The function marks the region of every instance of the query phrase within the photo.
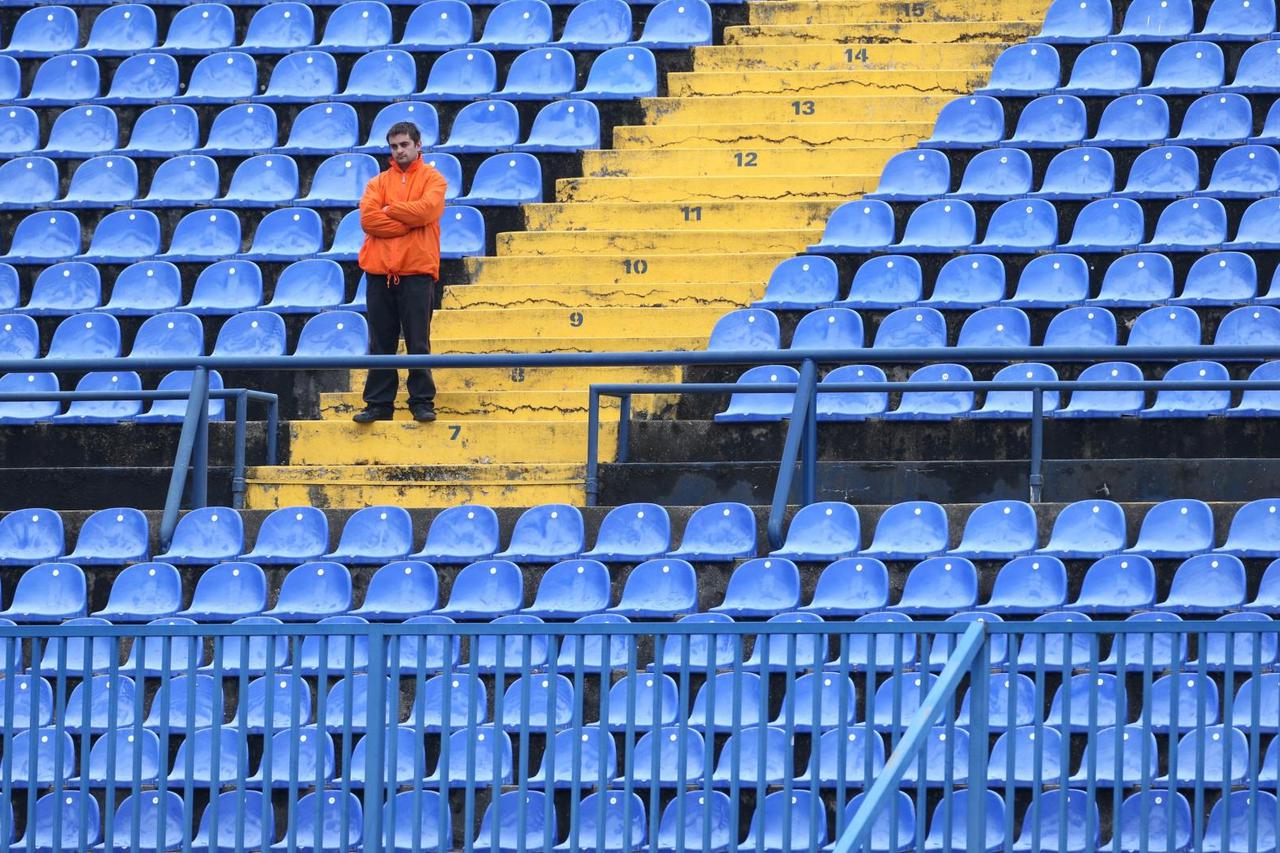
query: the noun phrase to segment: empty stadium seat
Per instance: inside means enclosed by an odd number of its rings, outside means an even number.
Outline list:
[[[149,527],[146,516],[139,510],[126,507],[99,510],[85,519],[79,531],[74,549],[59,559],[79,565],[120,565],[146,561],[150,552]]]
[[[1110,152],[1103,148],[1085,146],[1065,150],[1054,155],[1047,168],[1040,189],[1030,195],[1054,200],[1089,199],[1113,193],[1115,185],[1115,171],[1114,160]]]
[[[1007,302],[1023,308],[1054,308],[1081,303],[1088,299],[1090,290],[1088,265],[1081,256],[1070,254],[1049,254],[1034,258],[1024,267],[1014,294]]]
[[[1199,316],[1191,309],[1180,305],[1149,309],[1138,316],[1131,326],[1127,345],[1138,347],[1175,347],[1196,346],[1200,344],[1201,333]]]
[[[1215,164],[1212,176],[1207,186],[1199,194],[1219,198],[1251,198],[1280,192],[1280,153],[1268,146],[1246,145],[1231,148],[1225,151]]]
[[[490,52],[476,48],[450,50],[432,64],[425,87],[420,94],[429,101],[446,100],[470,100],[492,93],[497,87],[496,63]]]
[[[139,622],[176,614],[182,603],[182,583],[178,572],[172,565],[161,563],[138,563],[127,568],[112,582],[110,595],[104,609],[95,611],[93,615],[116,622]]]
[[[204,330],[199,318],[187,312],[165,312],[147,318],[137,332],[129,358],[200,356],[204,354]],[[167,383],[161,382],[162,388],[176,387],[174,379]],[[190,384],[190,377],[187,371],[187,388]],[[156,401],[160,403],[169,401]]]
[[[212,354],[227,356],[276,356],[285,354],[285,332],[283,319],[279,315],[269,311],[249,311],[234,315],[224,323],[219,331]]]
[[[542,202],[542,171],[538,159],[529,153],[517,153],[496,154],[483,161],[477,169],[469,193],[457,199],[460,203],[479,206],[510,206]],[[454,144],[451,150],[465,150]],[[455,137],[452,133],[450,139],[451,146]]]
[[[916,565],[907,576],[900,599],[890,609],[913,615],[951,614],[959,610],[973,609],[977,602],[977,574],[973,563],[963,558],[935,557],[924,560]]]
[[[515,145],[519,142],[520,125],[518,113],[513,103],[497,100],[486,100],[469,103],[456,115],[448,140],[436,147],[441,151],[457,153],[486,153]],[[525,176],[532,170],[532,164],[522,159],[531,156],[526,154],[516,154],[493,159],[494,165],[490,167],[490,172],[497,172],[499,166],[510,162],[512,168],[521,167],[515,174],[520,184],[531,183]],[[482,192],[477,198],[477,203],[495,203],[484,199]],[[539,167],[536,185],[540,194],[541,184]],[[489,175],[489,180],[495,179],[496,175]]]
[[[60,359],[116,357],[120,355],[120,329],[118,321],[110,315],[91,312],[70,316],[60,323],[54,333],[45,357],[49,359]]]
[[[1003,108],[999,100],[990,96],[970,96],[953,99],[944,106],[937,117],[931,138],[919,142],[920,147],[939,148],[983,148],[996,144],[1005,136],[1005,120]]]
[[[245,562],[227,562],[215,565],[203,572],[198,581],[188,609],[180,611],[178,615],[204,622],[231,621],[260,614],[267,608],[267,586],[265,574],[256,564]],[[217,524],[206,520],[215,514],[223,519],[222,524],[227,527],[226,514],[232,510],[217,507],[218,513],[208,513],[204,516],[206,528],[219,535],[226,535],[217,529]],[[182,519],[190,518],[203,510],[197,510]]]
[[[1276,836],[1274,810],[1277,806],[1275,795],[1265,792],[1259,792],[1256,799],[1249,791],[1232,792],[1218,800],[1212,808],[1200,842],[1204,850],[1214,853],[1251,846],[1255,840],[1265,844]],[[1274,29],[1273,23],[1268,29]]]
[[[548,100],[566,95],[573,90],[576,82],[576,67],[572,56],[566,49],[555,47],[532,48],[517,56],[509,68],[504,87],[495,94],[507,100]]]
[[[1024,638],[1016,656],[1015,667],[1021,669],[1042,670],[1046,668],[1075,668],[1095,657],[1092,651],[1089,635],[1077,633],[1072,635],[1060,634],[1042,634]],[[1092,622],[1087,614],[1068,611],[1055,611],[1036,616],[1034,622]]]
[[[270,849],[278,852],[293,848],[310,853],[344,850],[360,846],[363,829],[363,814],[359,799],[351,792],[344,794],[339,790],[321,790],[307,794],[297,801],[292,814],[293,822],[285,831],[285,840],[272,845]]]
[[[1280,309],[1270,306],[1248,306],[1235,309],[1226,315],[1220,323],[1214,339],[1214,346],[1264,346],[1273,345],[1280,340]]]
[[[1153,405],[1140,413],[1142,417],[1200,417],[1224,413],[1230,404],[1230,391],[1226,389],[1201,391],[1187,390],[1168,390],[1160,389]],[[1215,362],[1200,361],[1175,365],[1163,376],[1163,381],[1174,382],[1188,382],[1226,380],[1230,378],[1226,368]]]
[[[877,328],[873,344],[874,348],[941,348],[946,346],[946,323],[941,313],[932,308],[903,308],[892,312],[885,317]]]
[[[310,724],[312,717],[312,703],[310,691],[304,688],[305,683],[296,674],[292,677],[256,678],[249,682],[247,695],[241,697],[235,715],[226,727],[236,729],[243,726],[247,732],[256,734]],[[267,706],[268,694],[272,700],[269,720]]]
[[[580,645],[582,650],[581,666],[591,669],[609,668],[614,669],[623,669],[633,653],[634,643],[631,638],[617,635],[610,636],[606,647],[604,636],[599,633],[585,636],[580,640],[576,637],[566,637],[561,646],[556,665],[560,671],[576,671],[578,667],[578,651]],[[625,616],[609,613],[587,615],[574,622],[586,624],[624,624],[630,621]]]
[[[699,45],[708,45],[712,43],[712,15],[710,6],[703,0],[662,0],[651,9],[646,18],[641,36],[634,43],[652,49],[683,49]]]
[[[1125,249],[1137,247],[1144,235],[1144,221],[1142,208],[1135,200],[1127,198],[1110,198],[1093,201],[1082,209],[1075,222],[1070,240],[1059,247],[1064,250],[1076,252],[1119,252]]]
[[[1197,36],[1221,42],[1240,41],[1252,41],[1257,38],[1265,38],[1276,30],[1276,15],[1275,4],[1269,0],[1220,0],[1210,6],[1204,26]]]
[[[492,50],[521,50],[549,43],[552,39],[552,18],[550,6],[540,0],[510,0],[495,7],[487,19],[481,37],[473,45]]]
[[[566,560],[555,564],[542,575],[533,604],[523,610],[523,614],[555,619],[570,619],[601,612],[609,606],[611,595],[608,569],[599,561],[588,560]]]
[[[79,257],[100,263],[128,263],[153,256],[159,252],[161,235],[159,219],[154,213],[144,210],[118,210],[109,214],[101,220],[93,231],[89,249]]]
[[[1169,108],[1167,102],[1158,95],[1143,94],[1121,96],[1109,102],[1104,109],[1095,135],[1086,141],[1091,145],[1107,147],[1129,147],[1147,145],[1163,141],[1170,135]]]
[[[632,15],[630,6],[621,0],[586,0],[571,8],[561,36],[554,44],[569,50],[602,50],[624,44],[632,38]]]
[[[1242,557],[1271,557],[1280,556],[1280,509],[1274,499],[1263,499],[1249,502],[1235,511],[1225,542],[1216,551]]]
[[[324,555],[324,559],[337,561],[349,565],[363,565],[378,564],[403,558],[412,550],[412,523],[406,510],[396,506],[371,506],[359,510],[349,518],[344,526],[338,546],[333,552]]]
[[[86,580],[82,570],[71,564],[36,561],[40,563],[22,574],[14,590],[10,607],[0,615],[16,622],[60,622],[66,619],[86,616]],[[19,566],[31,564],[28,558],[12,549],[5,549],[4,566]],[[28,515],[24,512],[23,517],[29,520],[35,513]],[[61,531],[57,545],[61,546]]]
[[[1238,671],[1255,667],[1273,667],[1280,656],[1280,638],[1274,633],[1257,634],[1249,633],[1237,633],[1231,634],[1214,632],[1208,635],[1202,657],[1208,669],[1218,671],[1230,669]],[[1236,612],[1219,617],[1217,621],[1227,623],[1272,623],[1271,618],[1265,614],[1254,612]],[[1198,661],[1188,667],[1198,666]]]
[[[291,157],[280,155],[259,155],[242,161],[237,166],[226,195],[215,200],[217,204],[233,208],[246,207],[277,207],[293,201],[298,195],[298,166]]]
[[[960,255],[947,261],[938,273],[931,295],[924,303],[938,309],[958,309],[981,308],[1003,299],[1005,290],[1005,267],[1000,259],[988,254]]]
[[[173,229],[169,250],[161,255],[163,259],[174,262],[216,261],[239,253],[241,248],[241,228],[239,220],[234,212],[220,207],[193,211],[185,215]]]
[[[1025,312],[1018,308],[1007,306],[995,306],[977,311],[967,317],[962,325],[956,345],[961,348],[1006,347],[1030,347],[1030,322]]]
[[[952,196],[972,201],[1001,201],[1030,193],[1032,186],[1032,167],[1029,155],[1019,149],[998,148],[981,152],[972,159],[966,167],[959,188]]]
[[[1065,732],[1096,731],[1103,727],[1123,725],[1127,714],[1127,700],[1123,681],[1114,675],[1107,673],[1098,674],[1082,673],[1070,677],[1055,691],[1045,723]]]
[[[373,620],[402,620],[434,610],[438,603],[438,581],[434,568],[428,564],[420,561],[403,560],[391,562],[374,572],[366,591],[363,606],[352,611],[353,615]]]
[[[169,24],[165,40],[159,49],[171,55],[202,55],[230,48],[234,42],[236,27],[234,14],[229,6],[215,2],[203,2],[181,8],[174,15]]]
[[[487,506],[465,504],[443,510],[431,520],[423,549],[412,555],[411,559],[419,559],[441,564],[464,564],[490,558],[500,547],[497,514]]]
[[[1192,30],[1194,19],[1192,4],[1187,0],[1136,0],[1127,8],[1123,26],[1114,39],[1135,42],[1153,41],[1166,42],[1186,37]]]
[[[552,563],[577,556],[585,548],[582,516],[579,510],[566,504],[548,504],[531,508],[523,513],[514,526],[508,548],[495,555],[495,559],[517,561],[525,563]]]
[[[72,208],[97,207],[115,207],[128,205],[135,200],[138,194],[137,167],[130,158],[119,156],[103,156],[90,159],[80,165],[73,175],[66,195],[57,202],[58,206]]]
[[[885,419],[904,420],[947,420],[955,416],[962,415],[972,410],[974,395],[970,390],[943,390],[917,391],[905,390],[902,394],[898,407],[882,415]],[[968,382],[973,380],[967,368],[957,364],[926,365],[915,370],[907,380],[911,383]]]
[[[310,7],[300,2],[286,2],[266,5],[256,10],[249,22],[242,44],[237,48],[248,53],[285,53],[310,46],[315,38],[313,14]]]
[[[253,154],[261,150],[273,148],[277,145],[277,116],[270,106],[258,104],[236,104],[224,108],[214,117],[206,144],[196,149],[196,153],[212,155]]]
[[[12,425],[29,424],[50,420],[61,412],[61,404],[55,400],[35,400],[24,402],[20,401],[4,402],[0,403],[0,424]],[[25,393],[58,392],[60,389],[56,374],[50,373],[9,373],[0,378],[0,393]]]
[[[582,554],[582,558],[607,562],[637,562],[665,554],[670,548],[670,521],[666,510],[657,504],[647,503],[633,503],[613,508],[601,521],[594,548]]]
[[[101,300],[101,286],[98,268],[84,261],[57,263],[42,270],[36,278],[26,305],[21,308],[21,312],[34,316],[66,316],[97,308]]]
[[[31,108],[14,106],[0,112],[0,154],[11,156],[33,152],[39,144],[40,136],[38,117]]]
[[[111,297],[101,311],[118,316],[142,315],[149,316],[143,327],[152,319],[150,315],[165,316],[161,313],[177,306],[181,295],[181,278],[177,267],[170,263],[162,261],[141,261],[127,266],[117,277],[111,291]],[[199,343],[196,354],[203,354],[203,330],[199,329]],[[189,315],[176,315],[192,321],[198,326],[199,320]],[[140,331],[135,337],[134,350],[138,350]],[[169,315],[161,324],[174,319],[174,315]]]
[[[241,51],[227,51],[208,55],[200,60],[192,72],[185,90],[175,99],[184,103],[207,104],[230,104],[253,97],[258,93],[258,78],[257,65],[251,56]]]
[[[816,584],[811,602],[801,609],[827,616],[853,616],[884,609],[888,602],[888,582],[887,569],[881,561],[873,558],[848,557],[834,561],[824,569]]]
[[[289,662],[289,644],[286,638],[278,636],[273,639],[265,637],[250,637],[245,640],[238,636],[226,638],[222,645],[221,655],[217,656],[212,666],[219,667],[224,674],[236,675],[242,672],[261,676],[269,667],[274,671],[279,671]],[[233,624],[246,625],[282,625],[282,621],[273,617],[251,616],[235,620]],[[309,720],[310,697],[308,693],[306,716]]]
[[[1153,559],[1168,558],[1186,558],[1213,548],[1213,515],[1209,505],[1197,500],[1171,500],[1157,504],[1146,513],[1137,541],[1126,553],[1138,553]]]
[[[427,52],[460,47],[470,42],[472,34],[472,14],[470,5],[459,0],[430,0],[413,8],[406,24],[402,38],[395,46],[408,50]]]
[[[798,568],[789,559],[768,557],[751,559],[737,567],[729,578],[722,603],[710,609],[716,612],[723,612],[736,617],[760,617],[773,616],[787,610],[795,609],[800,603],[800,580]]]
[[[947,252],[972,245],[976,235],[976,220],[973,208],[967,202],[938,199],[926,202],[913,210],[907,222],[902,239],[893,246],[894,250],[916,253],[930,253]]]
[[[1015,199],[1003,204],[992,214],[984,240],[974,247],[988,252],[1003,253],[1031,253],[1053,247],[1058,241],[1057,209],[1048,201],[1041,199]]]
[[[225,792],[211,799],[209,805],[204,809],[196,834],[191,841],[192,849],[198,853],[208,853],[241,843],[261,849],[267,847],[275,835],[273,811],[267,806],[265,796],[259,791],[246,790]],[[232,778],[237,771],[233,771],[231,776],[221,774],[220,778]]]
[[[891,201],[926,201],[948,192],[951,183],[950,162],[944,153],[927,149],[903,151],[891,157],[882,169],[876,192],[867,194],[865,198],[876,198]],[[664,0],[664,2],[680,2],[680,0]]]
[[[1178,136],[1169,141],[1186,145],[1200,146],[1226,146],[1242,142],[1252,134],[1253,123],[1251,103],[1243,95],[1232,93],[1204,94],[1186,109]]]
[[[756,517],[746,505],[732,502],[723,502],[705,505],[696,509],[687,522],[679,548],[669,553],[670,557],[693,561],[730,561],[740,557],[753,557],[756,553]]]
[[[860,555],[888,559],[919,559],[942,553],[948,547],[948,524],[944,509],[936,503],[919,501],[899,503],[886,509],[877,522],[871,545]]]
[[[407,52],[400,50],[379,50],[359,57],[349,74],[346,86],[339,96],[345,100],[353,102],[372,101],[381,101],[410,96],[415,92],[417,85],[416,66],[412,56]]]
[[[950,849],[981,850],[991,851],[999,848],[1004,841],[1005,811],[1005,801],[994,791],[978,788],[955,791],[947,802],[940,803],[933,811],[923,849],[940,851]],[[983,796],[985,800],[983,815],[985,822],[982,839],[968,840],[969,828],[968,799],[973,796]]]
[[[276,606],[263,614],[288,621],[312,621],[328,616],[346,613],[352,606],[352,583],[349,571],[342,565],[332,562],[308,562],[293,568],[285,577],[279,591]],[[247,560],[253,560],[252,555],[245,555]],[[260,548],[262,535],[260,531],[259,538]]]
[[[73,688],[64,712],[65,729],[74,733],[102,733],[118,728],[134,727],[136,721],[135,704],[142,698],[137,695],[135,682],[127,676],[100,675],[84,680]]]
[[[497,559],[475,562],[465,567],[455,578],[448,603],[437,612],[455,619],[489,619],[516,612],[523,607],[523,576],[519,567],[506,560]]]
[[[88,765],[86,774],[76,779],[75,784],[82,787],[104,788],[110,784],[125,787],[135,784],[154,784],[163,770],[159,741],[154,731],[144,730],[136,734],[131,731],[118,730],[107,733],[96,739],[88,756]],[[128,832],[126,822],[124,827],[116,826],[117,837]],[[133,798],[129,797],[121,807],[122,813]],[[109,753],[115,753],[112,761],[107,758]]]
[[[295,785],[299,787],[322,786],[331,782],[334,775],[334,745],[331,735],[313,726],[305,726],[294,730],[279,732],[272,736],[256,771],[244,779],[244,786],[250,788],[280,788]]]
[[[200,154],[174,157],[160,164],[153,175],[148,195],[137,202],[137,206],[156,207],[183,207],[212,201],[218,193],[220,181],[218,166],[212,158]]]
[[[37,67],[27,96],[18,100],[30,106],[70,105],[95,99],[100,95],[100,72],[98,62],[91,56],[80,54],[60,54],[46,60]]]
[[[655,56],[646,48],[627,46],[607,49],[592,62],[584,88],[573,92],[572,96],[594,101],[607,100],[630,100],[635,98],[657,96],[657,69]]]
[[[583,786],[599,784],[599,780],[611,781],[617,770],[616,747],[612,738],[604,735],[596,728],[580,731],[564,731],[556,733],[552,742],[552,748],[544,752],[541,765],[535,774],[529,777],[528,784],[532,787],[572,788],[576,785]],[[594,835],[587,845],[592,846]]]
[[[1219,88],[1225,83],[1225,62],[1222,49],[1211,41],[1189,41],[1175,43],[1164,51],[1159,58],[1151,83],[1142,90],[1158,94],[1181,94],[1196,95]]]
[[[384,3],[367,0],[356,0],[336,7],[327,20],[324,32],[316,46],[324,51],[336,53],[363,53],[387,45],[392,39],[392,18],[390,10]]]
[[[1025,96],[1041,94],[1056,89],[1060,82],[1060,59],[1056,50],[1048,44],[1018,44],[1006,49],[997,57],[992,69],[988,86],[976,90],[979,94],[997,96]]]
[[[233,261],[219,261],[204,268],[200,273],[194,285],[190,302],[182,306],[182,310],[198,316],[213,315],[231,315],[254,309],[262,302],[263,287],[261,270],[253,262]]]
[[[1065,789],[1043,792],[1037,803],[1038,808],[1028,809],[1024,814],[1020,835],[1011,849],[1018,851],[1038,850],[1057,845],[1063,850],[1080,850],[1099,849],[1101,823],[1096,802],[1084,791]],[[1047,748],[1044,752],[1046,767],[1050,761]]]
[[[59,194],[60,182],[57,165],[51,159],[44,157],[21,157],[0,164],[0,206],[7,208],[23,208],[35,204],[53,202]]]
[[[791,520],[788,529],[786,540],[781,548],[770,555],[800,561],[817,561],[834,560],[855,554],[860,549],[860,522],[856,508],[846,503],[835,501],[815,503],[801,508]]]
[[[1277,78],[1277,72],[1280,68],[1280,58],[1273,45],[1268,42],[1262,42],[1249,47],[1239,59],[1232,83],[1225,88],[1232,91],[1251,94],[1273,92],[1280,90],[1280,82]]]
[[[1125,414],[1137,414],[1145,405],[1145,396],[1142,390],[1118,391],[1090,390],[1073,391],[1071,399],[1067,406],[1052,413],[1056,417],[1090,418],[1099,417],[1115,417]],[[1128,362],[1106,362],[1089,366],[1078,376],[1081,382],[1119,382],[1140,381],[1143,377],[1140,369]]]
[[[501,795],[486,807],[474,844],[476,848],[491,847],[504,850],[548,848],[553,847],[557,837],[557,825],[554,805],[542,791],[510,791]]]
[[[129,105],[148,105],[175,97],[179,94],[179,69],[175,58],[164,54],[146,53],[129,57],[117,68],[107,94],[97,99],[103,103]]]
[[[862,319],[856,312],[843,307],[817,309],[806,314],[796,326],[789,348],[795,350],[838,350],[857,349],[862,347],[864,335]]]
[[[1227,217],[1225,207],[1215,198],[1182,198],[1166,207],[1159,217],[1152,240],[1141,245],[1143,249],[1167,252],[1201,251],[1218,247],[1227,237]]]
[[[97,800],[87,791],[62,790],[44,794],[33,805],[34,823],[28,826],[22,838],[17,841],[14,846],[32,845],[33,849],[44,850],[63,849],[73,843],[80,844],[82,837],[85,847],[97,844],[101,837],[101,813]]]
[[[18,224],[14,231],[8,254],[4,256],[4,261],[11,265],[34,264],[43,264],[72,257],[79,254],[81,237],[80,224],[74,213],[60,211],[28,213]]]
[[[886,413],[888,405],[888,394],[884,392],[823,392],[819,389],[815,405],[817,418],[821,421],[848,420],[861,420]],[[869,365],[844,365],[833,370],[825,376],[819,386],[839,384],[873,384],[885,382],[885,375],[880,368]]]
[[[416,673],[420,665],[425,671],[432,672],[442,670],[445,666],[456,667],[460,660],[460,637],[454,636],[451,642],[444,636],[422,636],[406,640],[400,639],[397,649],[394,645],[388,652],[388,666],[392,672],[409,673]],[[445,616],[427,615],[412,617],[404,621],[411,624],[453,624],[453,620]]]
[[[1051,95],[1035,99],[1024,108],[1020,115],[1013,135],[1003,142],[1019,148],[1061,148],[1084,141],[1087,125],[1087,115],[1083,102],[1073,95]]]
[[[660,558],[643,562],[629,572],[618,604],[608,611],[633,618],[669,618],[683,613],[696,612],[698,606],[696,575],[692,566],[684,560]]]
[[[4,53],[13,58],[26,58],[55,55],[73,50],[79,45],[79,22],[75,9],[62,5],[50,5],[46,7],[26,10],[14,23]]]
[[[878,200],[848,202],[835,209],[826,221],[821,242],[808,247],[808,251],[815,253],[865,253],[888,247],[894,239],[895,223],[893,210],[886,202]],[[856,280],[853,292],[857,292]]]
[[[276,63],[264,93],[255,96],[255,100],[272,103],[308,103],[336,95],[338,90],[336,61],[330,53],[314,50],[287,54]]]
[[[753,303],[753,307],[777,310],[798,309],[809,309],[828,306],[839,298],[839,279],[835,263],[829,258],[819,256],[786,258],[776,266],[771,274],[763,297]]]

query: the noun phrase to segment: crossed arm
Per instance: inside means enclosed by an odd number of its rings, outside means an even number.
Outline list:
[[[444,199],[447,183],[442,175],[433,171],[429,176],[425,193],[420,200],[386,204],[381,192],[367,187],[360,204],[360,219],[364,233],[381,238],[392,238],[406,235],[412,230],[439,220],[444,208]]]

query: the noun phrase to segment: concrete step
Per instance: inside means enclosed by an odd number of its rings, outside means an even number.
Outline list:
[[[997,0],[977,5],[965,0],[922,0],[915,2],[896,0],[785,0],[770,0],[770,2],[751,2],[748,7],[750,24],[784,24],[813,25],[843,23],[959,21],[1038,21],[1043,19],[1048,3],[1043,0]]]
[[[585,390],[592,383],[665,383],[680,382],[684,371],[678,367],[597,367],[591,368],[540,367],[532,368],[470,369],[436,370],[433,376],[440,391],[485,393],[517,390],[537,392],[575,390]],[[355,391],[363,389],[366,371],[352,370],[350,387]]]
[[[844,201],[872,190],[878,185],[879,173],[845,174],[795,176],[738,176],[686,178],[678,180],[662,177],[571,178],[557,181],[557,198],[561,201],[602,201],[625,202],[677,201],[696,202],[746,200],[776,201],[781,200],[821,200]],[[749,148],[741,151],[745,162],[750,162],[750,153],[759,153]]]
[[[763,124],[853,123],[862,122],[872,115],[892,116],[894,120],[926,123],[931,126],[942,107],[951,100],[951,95],[927,95],[906,93],[899,95],[814,95],[798,101],[794,95],[718,96],[643,99],[644,123],[651,126],[720,124],[748,125]],[[891,146],[897,151],[902,146]]]
[[[246,504],[249,509],[270,509],[301,505],[355,508],[385,503],[409,508],[454,506],[466,503],[479,503],[496,507],[524,507],[547,503],[569,503],[581,506],[585,501],[585,465],[580,463],[513,465],[259,467],[248,470]]]
[[[510,256],[465,259],[465,267],[470,282],[482,284],[531,284],[572,282],[585,284],[642,282],[649,283],[726,282],[757,282],[765,280],[775,264],[794,252],[782,253],[758,253],[663,255],[647,258],[603,259],[571,255],[528,257]]]
[[[753,47],[760,52],[771,47],[780,52],[779,61],[785,63],[799,62],[790,52],[803,45],[812,45],[814,51],[828,51],[828,45],[839,45],[842,49],[837,55],[844,58],[844,49],[854,49],[855,55],[860,47],[867,47],[868,67],[929,67],[926,60],[915,66],[903,65],[917,55],[912,52],[890,53],[888,48],[928,50],[938,50],[939,64],[955,68],[966,59],[966,49],[972,51],[976,62],[990,61],[989,52],[994,46],[1000,49],[1037,33],[1041,27],[1039,21],[985,21],[979,22],[893,23],[849,23],[754,25],[726,27],[724,49]],[[897,64],[884,64],[891,55]],[[824,52],[812,54],[821,60]],[[798,53],[796,57],[804,57],[810,54]],[[705,70],[719,70],[708,66]]]
[[[622,230],[609,232],[573,231],[511,232],[497,235],[497,255],[553,255],[581,252],[599,257],[640,252],[651,254],[685,254],[702,251],[720,253],[743,251],[796,252],[821,239],[822,229],[789,230],[775,229],[771,230],[727,230],[723,231],[661,230]]]
[[[734,151],[813,146],[855,149],[892,147],[898,149],[909,148],[932,132],[933,121],[825,122],[815,116],[804,121],[794,119],[772,123],[633,126],[614,128],[614,144],[617,149],[679,149],[731,146]],[[792,100],[806,110],[807,100],[803,97]]]
[[[652,175],[679,177],[700,177],[707,176],[740,178],[744,176],[787,175],[877,174],[888,160],[902,149],[896,147],[854,149],[801,147],[791,148],[764,147],[759,150],[732,150],[717,148],[646,150],[631,149],[583,152],[583,170],[585,177],[640,177]]]
[[[985,65],[979,68],[899,70],[784,71],[675,72],[668,75],[668,95],[674,97],[693,95],[834,94],[851,95],[881,93],[890,94],[965,94],[986,83],[990,71]]]
[[[860,25],[832,25],[819,28],[825,34],[804,38],[795,34],[810,31],[808,27],[783,28],[792,31],[763,36],[750,29],[740,35],[743,41],[729,40],[726,45],[694,48],[693,72],[822,71],[862,72],[869,69],[890,70],[906,73],[937,68],[961,68],[973,65],[989,65],[1011,41],[987,29],[974,43],[947,43],[940,39],[925,38],[923,32],[917,40],[882,41],[873,36],[868,27]],[[918,27],[954,28],[951,24],[904,25],[901,30],[910,31]]]
[[[743,283],[705,283],[561,285],[457,285],[447,289],[442,305],[449,310],[464,308],[528,308],[567,309],[590,308],[605,305],[623,307],[713,307],[725,311],[746,305],[762,296],[765,287],[762,282],[754,286]]]
[[[707,202],[692,206],[683,202],[632,203],[563,203],[528,205],[524,208],[526,226],[530,231],[545,230],[591,230],[603,228],[654,229],[722,230],[757,217],[779,228],[822,228],[831,212],[839,203],[832,201],[782,201],[766,202],[752,201],[748,202]]]
[[[442,386],[435,399],[435,408],[439,419],[467,421],[493,418],[512,422],[565,420],[584,421],[588,418],[588,393],[584,390],[533,391],[511,390],[478,392],[454,391]],[[336,392],[320,394],[320,413],[323,420],[345,420],[366,407],[359,392]],[[648,396],[635,398],[635,410],[651,415],[661,415],[671,407],[671,400]],[[617,420],[619,407],[617,398],[605,397],[601,399],[600,416],[602,420]],[[395,420],[410,421],[412,417],[408,409],[407,392],[402,390],[396,401]]]
[[[432,340],[442,342],[491,338],[496,333],[516,338],[589,336],[594,337],[661,337],[675,328],[683,334],[707,334],[722,313],[719,309],[702,306],[689,307],[633,308],[597,305],[573,310],[533,308],[476,309],[437,312],[432,323]]]
[[[706,349],[708,334],[685,336],[684,329],[675,329],[670,334],[651,336],[626,336],[618,337],[596,336],[521,337],[464,338],[438,341],[433,337],[433,348],[437,353],[478,354],[508,353],[515,354],[550,353],[583,353],[685,351]],[[500,329],[495,329],[494,334],[500,333]]]
[[[361,425],[348,420],[289,422],[289,466],[407,466],[499,464],[536,464],[557,463],[586,464],[587,423],[574,421],[523,421],[518,427],[509,421],[443,419],[423,425],[412,421],[384,421]],[[601,459],[612,459],[616,448],[617,423],[600,424]]]

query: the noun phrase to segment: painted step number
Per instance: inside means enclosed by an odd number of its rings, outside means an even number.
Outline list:
[[[735,152],[734,156],[736,163],[739,168],[748,167],[756,167],[758,159],[757,152],[750,151],[744,152]]]
[[[811,116],[815,114],[816,110],[816,103],[812,100],[797,100],[791,102],[791,106],[795,115]]]
[[[569,314],[569,321],[571,326],[575,328],[581,327],[583,325],[584,319],[582,312],[573,312]]]
[[[462,429],[462,425],[450,425],[448,428],[450,432],[450,440],[452,441],[457,440]]]
[[[855,51],[853,48],[848,48],[845,51],[846,62],[850,62],[859,61],[865,64],[868,60],[868,54],[865,48],[859,49]]]
[[[647,273],[648,269],[648,265],[647,260],[641,259],[624,259],[623,263],[625,274],[631,274],[642,275]]]

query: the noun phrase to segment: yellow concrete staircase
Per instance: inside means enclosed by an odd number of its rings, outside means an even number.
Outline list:
[[[449,286],[433,326],[436,352],[507,353],[701,349],[718,316],[760,297],[773,266],[817,240],[830,210],[874,186],[884,161],[929,133],[936,113],[947,100],[984,83],[993,60],[1003,48],[1035,31],[1048,0],[995,0],[981,5],[955,0],[773,0],[749,4],[749,25],[726,28],[723,45],[695,48],[692,71],[667,75],[668,96],[643,101],[644,125],[615,129],[612,150],[586,152],[582,177],[559,181],[555,201],[526,208],[527,231],[498,235],[496,256],[467,260],[468,284]],[[410,506],[443,506],[473,500],[500,506],[583,500],[587,388],[591,382],[679,381],[679,369],[561,369],[439,371],[436,424],[415,425],[402,410],[395,421],[360,427],[350,422],[364,377],[353,372],[351,393],[323,394],[321,420],[290,423],[289,465],[251,469],[246,503],[258,508],[304,503],[351,507],[384,502]],[[607,409],[601,431],[603,457],[611,457],[617,424],[616,406]],[[668,401],[637,401],[639,413],[661,417]]]

